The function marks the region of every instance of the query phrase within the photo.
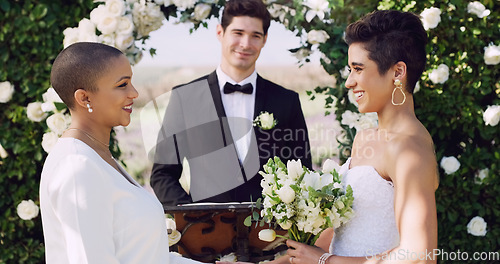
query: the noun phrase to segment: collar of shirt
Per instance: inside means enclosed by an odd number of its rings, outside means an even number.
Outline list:
[[[219,65],[216,70],[216,74],[218,79],[219,86],[221,94],[226,96],[228,96],[223,93],[223,89],[226,82],[228,82],[232,84],[235,84],[244,85],[248,83],[251,83],[253,87],[252,97],[254,97],[256,92],[256,86],[257,74],[256,70],[249,76],[240,82],[238,83],[222,71],[221,66]],[[234,95],[238,93],[232,93],[234,94],[229,94],[231,95],[229,96]]]

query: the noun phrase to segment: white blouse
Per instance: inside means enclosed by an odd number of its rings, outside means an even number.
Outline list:
[[[182,258],[169,253],[169,247],[164,212],[157,198],[139,185],[120,167],[121,171],[127,176],[128,180],[105,161],[91,148],[82,141],[72,138],[60,138],[46,159],[42,173],[40,187],[40,198],[42,221],[45,242],[46,260],[47,264],[72,263],[105,263],[109,264],[146,263],[199,263],[192,260]]]

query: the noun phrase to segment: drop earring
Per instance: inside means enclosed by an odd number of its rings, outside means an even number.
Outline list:
[[[406,100],[406,96],[403,90],[403,88],[402,84],[400,80],[396,79],[394,82],[395,87],[392,93],[392,101],[391,101],[393,105],[397,106],[402,105],[404,104]],[[394,97],[396,90],[399,90],[403,95],[403,101],[400,103],[395,103],[394,101]]]
[[[93,110],[89,103],[86,104],[89,114],[90,113],[94,112],[93,111]]]

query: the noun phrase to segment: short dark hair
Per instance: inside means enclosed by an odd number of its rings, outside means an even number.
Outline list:
[[[96,81],[104,75],[108,69],[110,59],[118,57],[123,54],[120,50],[104,44],[88,42],[79,42],[71,45],[61,51],[54,61],[51,72],[51,85],[68,108],[73,109],[74,105],[74,92],[79,89],[83,89],[92,92],[97,91]]]
[[[265,34],[266,36],[270,25],[271,17],[269,12],[265,4],[260,0],[230,0],[225,4],[223,14],[222,13],[221,25],[224,30],[230,25],[234,17],[243,16],[247,16],[261,19],[262,20],[264,36]]]
[[[362,43],[364,47],[369,53],[369,59],[374,61],[378,66],[378,70],[380,74],[385,74],[390,67],[400,61],[405,62],[407,67],[407,89],[411,94],[425,67],[426,61],[426,54],[427,34],[419,17],[412,13],[393,10],[380,10],[369,13],[359,20],[349,25],[346,29],[345,40],[348,45],[355,43]]]

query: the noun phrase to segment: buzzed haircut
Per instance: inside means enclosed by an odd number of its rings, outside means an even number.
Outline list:
[[[264,36],[265,34],[266,36],[270,25],[271,16],[265,5],[262,0],[231,0],[226,2],[222,16],[221,25],[225,33],[226,28],[231,24],[234,17],[247,16],[260,19],[262,20]]]
[[[92,92],[98,91],[96,83],[103,75],[107,73],[109,65],[111,59],[116,58],[123,54],[121,51],[111,46],[99,43],[87,42],[77,42],[62,50],[56,58],[53,64],[51,72],[51,82],[52,86],[59,96],[69,109],[73,109],[74,105],[74,94],[76,90],[81,89]]]
[[[358,21],[351,24],[346,28],[345,37],[346,42],[349,46],[353,43],[362,43],[364,48],[369,52],[369,59],[373,61],[377,64],[379,73],[384,74],[388,71],[390,67],[400,61],[406,62],[407,70],[407,83],[406,88],[408,92],[413,93],[414,88],[422,73],[425,68],[426,60],[426,54],[427,34],[419,17],[412,13],[393,10],[381,10],[371,12]]]

